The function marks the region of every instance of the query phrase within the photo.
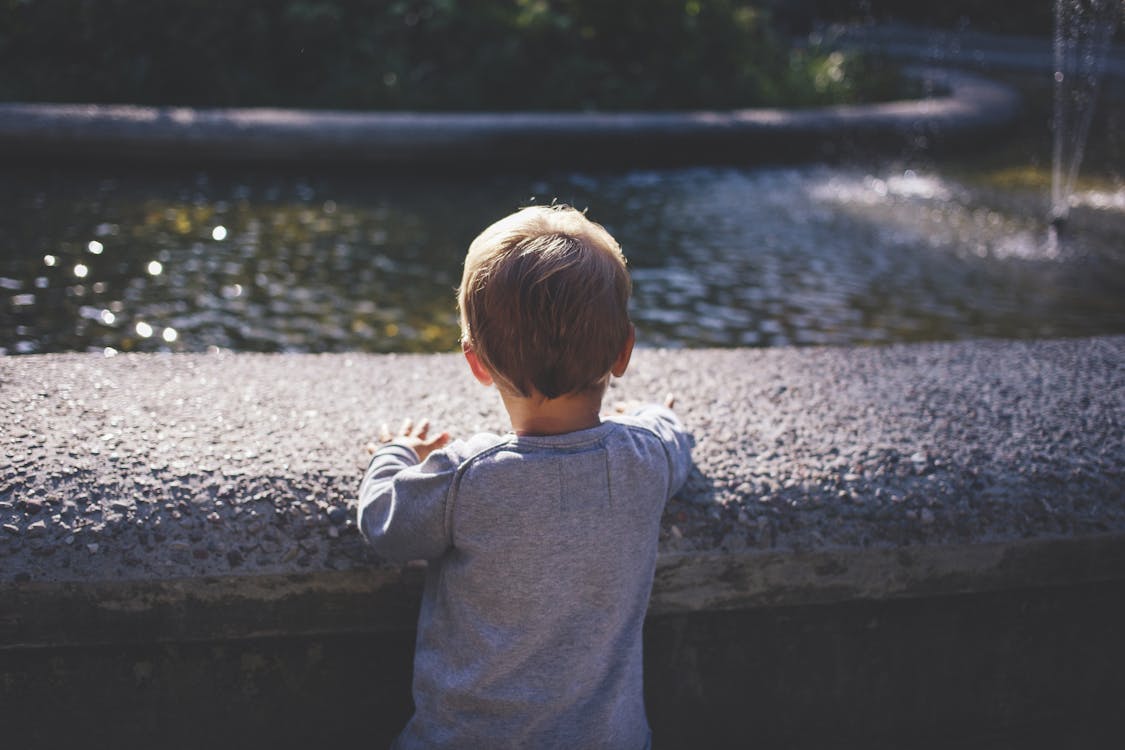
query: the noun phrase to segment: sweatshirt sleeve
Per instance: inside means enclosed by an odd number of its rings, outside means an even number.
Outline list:
[[[445,553],[452,545],[452,537],[447,518],[446,509],[457,469],[456,463],[443,451],[434,451],[422,464],[412,449],[404,445],[392,443],[381,448],[374,454],[360,486],[358,508],[358,527],[379,557],[389,561],[400,562],[417,559],[435,559]]]
[[[668,458],[670,470],[669,497],[681,489],[685,483],[692,466],[691,449],[694,441],[673,411],[666,407],[654,404],[649,404],[640,407],[630,415],[656,434],[661,440]]]

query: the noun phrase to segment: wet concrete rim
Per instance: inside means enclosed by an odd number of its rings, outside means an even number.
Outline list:
[[[52,159],[112,160],[117,162],[294,163],[458,166],[484,163],[586,161],[643,163],[702,160],[746,161],[820,156],[842,146],[891,148],[922,139],[939,143],[1000,130],[1018,116],[1020,100],[1013,88],[972,74],[937,68],[910,68],[910,74],[922,80],[934,96],[916,100],[798,110],[764,109],[713,111],[614,113],[425,113],[403,112],[372,113],[270,109],[201,109],[121,105],[0,103],[0,154],[21,160]]]

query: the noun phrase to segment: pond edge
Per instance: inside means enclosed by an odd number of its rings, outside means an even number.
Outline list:
[[[963,145],[1000,132],[1020,115],[1020,96],[1013,88],[974,74],[922,66],[907,69],[933,96],[924,99],[808,109],[749,109],[730,111],[644,112],[383,113],[276,109],[202,109],[124,105],[0,103],[0,156],[19,162],[59,161],[158,164],[316,165],[452,168],[520,165],[645,166],[691,163],[757,163],[828,158],[858,152]]]

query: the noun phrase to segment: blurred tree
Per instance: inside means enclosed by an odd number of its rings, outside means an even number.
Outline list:
[[[124,102],[205,106],[279,106],[372,109],[548,109],[723,108],[772,105],[808,105],[894,96],[900,84],[892,71],[877,64],[808,49],[791,51],[787,35],[775,31],[766,4],[719,0],[357,0],[4,0],[0,5],[0,98],[11,100]]]

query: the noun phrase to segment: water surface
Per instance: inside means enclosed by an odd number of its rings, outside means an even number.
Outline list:
[[[935,170],[897,165],[872,167],[704,168],[539,176],[413,178],[378,174],[295,176],[254,173],[122,173],[109,177],[71,170],[13,172],[0,181],[0,352],[206,350],[215,347],[246,351],[446,351],[457,345],[454,293],[465,247],[483,226],[522,205],[559,200],[587,209],[621,241],[636,285],[632,311],[644,344],[676,346],[765,346],[791,344],[844,344],[988,337],[1045,337],[1125,332],[1125,189],[1080,194],[1062,243],[1049,238],[1046,195],[1036,191],[1000,190],[958,181]]]

